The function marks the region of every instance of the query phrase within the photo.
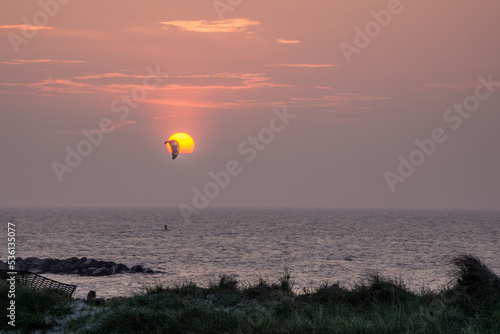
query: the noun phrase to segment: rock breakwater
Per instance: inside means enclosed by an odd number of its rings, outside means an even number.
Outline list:
[[[42,259],[35,257],[30,257],[23,259],[19,257],[15,261],[15,270],[25,270],[39,274],[49,273],[56,274],[74,274],[84,276],[104,276],[125,273],[157,273],[154,271],[139,265],[135,265],[130,268],[124,264],[111,261],[101,261],[94,259],[85,257],[81,258],[73,257],[65,259],[51,259],[53,258]],[[0,260],[0,269],[9,270],[7,263]]]

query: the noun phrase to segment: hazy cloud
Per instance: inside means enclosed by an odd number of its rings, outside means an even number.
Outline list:
[[[469,88],[475,87],[477,86],[477,82],[473,82],[469,81],[467,82],[450,82],[430,83],[425,85],[424,87],[429,88],[438,88],[451,89],[457,91],[463,91]]]
[[[316,107],[330,107],[345,106],[349,105],[349,109],[360,109],[369,110],[373,107],[359,106],[357,102],[376,101],[386,100],[390,98],[385,97],[371,96],[364,95],[357,93],[338,93],[340,94],[322,96],[320,97],[289,97],[290,104],[295,104],[303,106]],[[331,110],[321,110],[324,111],[333,111]]]
[[[0,64],[18,65],[23,64],[28,64],[43,63],[47,64],[62,63],[87,63],[87,61],[73,60],[63,60],[43,59],[14,59],[11,61],[0,62]]]
[[[291,40],[281,39],[277,39],[277,43],[284,44],[297,44],[302,42],[299,40]]]
[[[54,27],[42,26],[38,26],[23,24],[20,25],[0,25],[0,29],[10,29],[29,30],[50,29],[54,29]]]
[[[272,64],[266,65],[264,66],[275,67],[287,67],[306,68],[315,68],[334,67],[338,65],[332,64],[310,64],[304,63],[306,64]]]
[[[247,19],[226,19],[228,20],[206,21],[208,20],[186,21],[167,21],[159,22],[164,25],[163,29],[169,30],[170,26],[176,27],[183,31],[200,32],[206,33],[225,32],[243,32],[250,26],[255,25],[259,25],[260,22]]]
[[[153,77],[152,75],[144,75],[128,74],[116,72],[108,72],[110,73],[90,74],[81,75],[70,78],[56,78],[50,77],[40,81],[24,83],[0,83],[4,88],[3,92],[8,92],[9,88],[14,92],[41,95],[63,93],[61,94],[74,93],[80,94],[85,93],[92,93],[99,91],[113,93],[127,92],[135,88],[141,88],[143,79]],[[154,91],[191,90],[244,90],[258,88],[291,87],[295,87],[295,85],[273,82],[272,78],[263,73],[246,73],[238,72],[234,73],[224,72],[223,73],[207,74],[167,75],[162,77],[164,85],[156,87]],[[196,106],[197,104],[192,105],[188,102],[175,100],[174,101],[168,100],[168,104],[177,105],[185,105]],[[159,103],[164,104],[164,100],[161,99]],[[123,79],[120,83],[115,79]],[[207,104],[201,103],[200,107]]]

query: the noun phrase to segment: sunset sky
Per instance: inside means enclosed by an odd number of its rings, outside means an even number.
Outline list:
[[[1,207],[176,207],[181,204],[194,207],[195,195],[208,189],[209,207],[318,207],[500,209],[500,2],[488,0],[316,1],[294,0],[198,0],[182,1],[77,0],[3,1],[0,16],[0,91]],[[172,160],[163,142],[176,132],[190,133],[196,144],[195,151]],[[213,175],[230,168],[229,180],[216,184]],[[67,163],[68,149],[87,154]]]

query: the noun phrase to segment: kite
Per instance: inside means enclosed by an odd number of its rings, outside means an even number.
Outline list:
[[[169,140],[164,143],[165,146],[168,143],[170,145],[172,152],[172,159],[175,159],[179,154],[179,144],[177,140]]]

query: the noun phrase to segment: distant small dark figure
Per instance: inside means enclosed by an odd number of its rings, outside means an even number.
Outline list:
[[[96,292],[91,290],[91,292],[90,290],[87,296],[88,301],[90,299],[96,298]]]
[[[168,230],[168,228],[166,224],[164,227],[165,230]]]
[[[87,304],[98,306],[96,305],[105,305],[105,301],[104,298],[96,298],[96,292],[94,291],[89,291],[89,292],[85,301]]]

